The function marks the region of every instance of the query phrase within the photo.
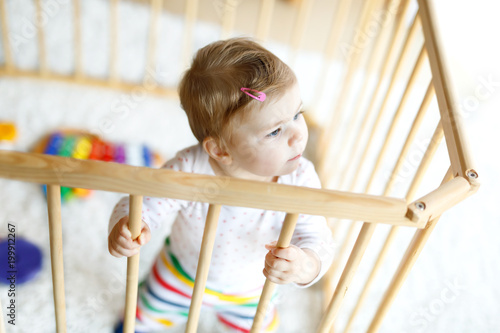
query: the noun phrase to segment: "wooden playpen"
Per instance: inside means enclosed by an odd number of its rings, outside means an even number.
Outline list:
[[[51,259],[56,323],[57,332],[66,332],[60,190],[61,186],[127,193],[131,196],[131,231],[135,237],[139,233],[142,196],[154,196],[208,202],[210,206],[207,218],[186,332],[196,332],[221,204],[288,212],[277,246],[288,246],[299,213],[322,215],[329,218],[351,220],[337,259],[324,280],[324,296],[328,301],[316,332],[330,332],[356,271],[378,225],[387,223],[391,228],[344,330],[348,331],[361,307],[399,229],[403,226],[414,229],[414,234],[367,331],[376,332],[442,213],[475,192],[478,187],[478,175],[473,166],[461,124],[457,100],[439,33],[436,14],[431,0],[418,0],[418,5],[409,0],[361,1],[339,0],[328,19],[321,24],[327,34],[321,49],[325,68],[314,84],[321,88],[328,79],[326,68],[330,62],[338,58],[347,27],[357,27],[351,35],[351,43],[344,47],[342,83],[337,85],[339,93],[322,113],[314,103],[306,106],[311,112],[311,132],[316,133],[310,155],[315,162],[325,189],[312,189],[160,170],[109,163],[11,151],[0,151],[0,176],[4,178],[46,184],[49,222]],[[138,84],[121,80],[116,69],[119,0],[111,0],[109,17],[111,34],[109,77],[105,79],[93,78],[85,74],[82,64],[80,0],[72,1],[74,29],[74,72],[70,75],[55,74],[48,66],[43,19],[43,9],[47,2],[34,0],[38,21],[39,68],[35,71],[25,70],[16,66],[9,39],[8,9],[4,0],[0,0],[0,15],[4,56],[5,61],[0,68],[1,77],[24,77],[68,82],[133,92]],[[263,0],[253,5],[258,7],[254,36],[264,42],[269,38],[275,16],[283,15],[280,8],[288,8],[287,15],[293,14],[293,28],[287,42],[293,60],[304,44],[308,27],[314,20],[314,8],[325,4],[311,0],[287,2]],[[435,96],[439,110],[435,129],[412,177],[406,177],[408,188],[403,198],[390,196],[424,119]],[[414,198],[444,134],[450,165],[440,185],[419,198]],[[139,254],[128,259],[126,297],[125,332],[133,332],[137,291]],[[150,6],[151,16],[147,50],[147,67],[154,68],[156,47],[158,42],[157,28],[158,20],[168,3],[161,0],[137,1],[145,6]],[[198,19],[200,3],[196,0],[186,0],[184,13],[183,50],[185,65],[192,54],[193,28]],[[221,39],[234,32],[239,7],[251,2],[221,0],[217,4],[220,8]],[[421,76],[426,70],[430,75],[416,105],[420,104],[410,122],[403,141],[397,129],[401,119],[406,119],[412,94],[421,88]],[[251,332],[259,332],[265,307],[269,303],[274,284],[266,281]],[[395,157],[381,194],[372,194],[386,159]],[[176,98],[175,86],[156,85],[147,91],[170,98]],[[349,241],[357,232],[356,221],[364,221],[351,250]],[[317,88],[316,100],[331,96],[331,92]],[[335,145],[342,127],[346,130],[341,147]],[[394,140],[402,143],[396,154],[389,147]],[[386,129],[382,125],[389,109],[393,109]],[[347,254],[348,260],[340,271],[340,258]],[[360,182],[366,182],[364,190],[355,192]],[[340,231],[339,224],[333,224],[334,235]],[[390,101],[395,95],[398,100],[393,108]],[[364,171],[362,166],[373,164],[370,170]],[[383,138],[377,147],[377,134]],[[370,159],[370,152],[376,152],[375,158]],[[145,83],[149,73],[142,77]]]

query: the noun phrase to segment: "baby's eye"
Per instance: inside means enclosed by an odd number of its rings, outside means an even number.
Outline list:
[[[280,133],[281,129],[282,128],[279,128],[275,130],[267,135],[267,137],[275,137]]]
[[[304,111],[302,111],[298,112],[294,117],[293,120],[297,120],[299,117]]]

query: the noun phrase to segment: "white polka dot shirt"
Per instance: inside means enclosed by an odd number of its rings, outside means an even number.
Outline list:
[[[278,239],[280,230],[286,213],[249,208],[222,206],[216,236],[207,283],[207,287],[227,293],[244,293],[262,287],[265,278],[262,272],[267,251],[264,246],[269,243]],[[205,220],[209,205],[205,203],[162,198],[144,197],[142,218],[153,232],[166,218],[169,214],[179,213],[172,226],[170,237],[171,249],[183,268],[191,277],[195,277]],[[312,285],[324,275],[333,260],[333,244],[331,234],[324,217],[307,215],[300,215],[291,243],[302,248],[309,248],[317,253],[321,261],[321,271],[317,278],[306,286]],[[215,175],[209,163],[209,156],[199,144],[181,151],[162,167],[167,169],[191,173]],[[320,182],[311,162],[302,157],[299,166],[293,173],[279,177],[278,183],[283,184],[320,188]],[[110,220],[110,230],[120,219],[128,214],[128,197],[123,197],[116,206]],[[207,188],[205,192],[216,191],[217,187],[224,185],[214,183],[214,188]]]

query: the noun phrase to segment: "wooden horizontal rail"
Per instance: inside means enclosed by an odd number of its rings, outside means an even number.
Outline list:
[[[406,218],[407,204],[403,199],[338,191],[302,187],[272,183],[252,181],[227,177],[219,177],[143,167],[137,167],[108,162],[75,159],[41,154],[6,151],[0,151],[0,177],[43,184],[51,184],[63,186],[126,193],[145,196],[162,197],[184,200],[206,202],[212,204],[247,207],[277,211],[333,217],[396,225],[417,226],[410,219]]]
[[[101,79],[84,76],[83,75],[76,80],[74,75],[66,75],[48,71],[42,78],[38,71],[30,70],[25,70],[13,67],[11,68],[4,66],[0,68],[0,77],[3,76],[20,77],[24,78],[48,80],[65,83],[71,83],[90,86],[92,87],[113,89],[129,93],[146,93],[159,96],[164,96],[170,98],[178,98],[176,87],[166,87],[161,85],[149,76],[145,80],[145,82],[136,82],[138,83],[120,81],[112,82],[108,79]]]
[[[431,220],[432,220],[447,210],[463,200],[471,194],[477,191],[478,187],[471,185],[466,178],[464,178],[459,176],[443,184],[435,190],[410,204],[407,216],[416,223],[425,225]]]

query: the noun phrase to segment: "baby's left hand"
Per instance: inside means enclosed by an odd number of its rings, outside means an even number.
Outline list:
[[[263,271],[264,275],[272,282],[279,284],[285,284],[293,282],[299,284],[308,284],[316,278],[320,270],[320,261],[318,255],[313,251],[307,248],[303,249],[291,244],[288,248],[276,248],[276,242],[271,243],[266,245],[266,247],[269,251],[265,258],[265,267]]]

